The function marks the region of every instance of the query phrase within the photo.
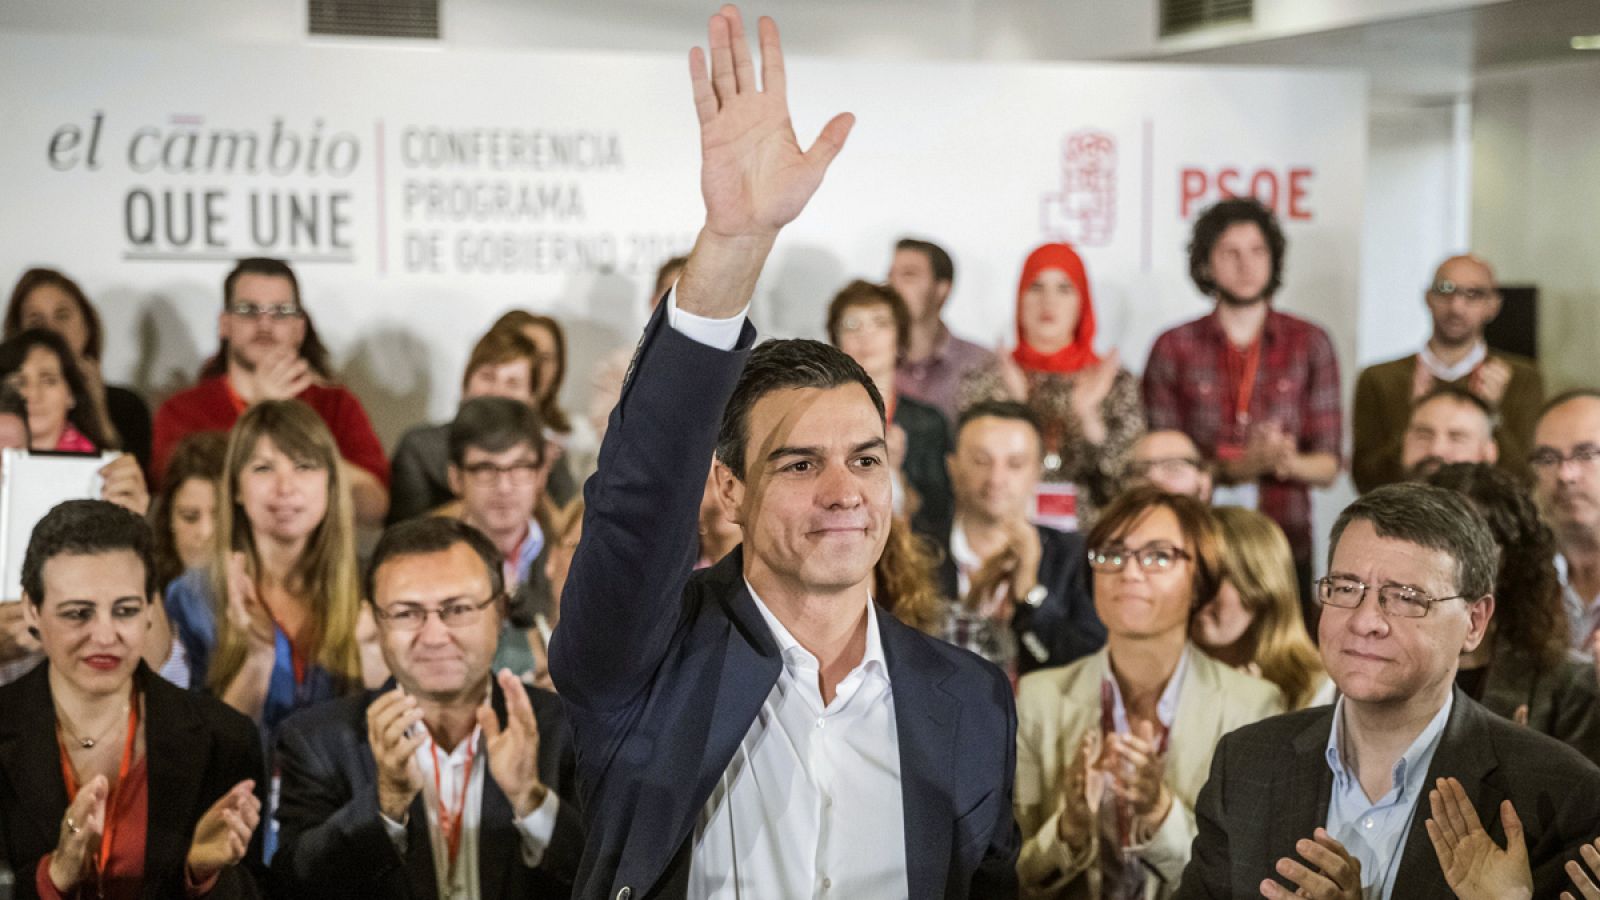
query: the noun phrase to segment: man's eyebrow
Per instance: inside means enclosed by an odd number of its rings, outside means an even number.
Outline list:
[[[822,458],[825,454],[825,450],[818,446],[779,446],[768,453],[766,459],[771,462],[783,457],[796,456],[812,459]],[[887,444],[884,438],[875,437],[869,440],[859,443],[852,447],[849,452],[853,455],[873,450],[886,448]]]
[[[875,438],[858,444],[852,450],[852,455],[862,453],[871,450],[887,448],[886,440],[883,438]]]

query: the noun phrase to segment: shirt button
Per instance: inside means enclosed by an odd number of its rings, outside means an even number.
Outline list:
[[[831,796],[824,795],[823,800],[823,804],[825,808],[832,808],[833,802]]]
[[[1374,827],[1375,823],[1374,819],[1369,816],[1364,820],[1363,824],[1365,828],[1370,829]]]
[[[822,880],[822,886],[823,890],[831,890],[831,879],[824,877]]]
[[[824,727],[825,721],[823,718],[818,718],[816,722],[816,726],[819,730]]]

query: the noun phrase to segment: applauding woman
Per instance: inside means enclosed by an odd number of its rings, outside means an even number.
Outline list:
[[[1066,666],[1039,670],[1019,681],[1015,813],[1024,841],[1017,868],[1024,897],[1167,898],[1175,893],[1196,832],[1194,802],[1207,776],[1216,743],[1229,730],[1283,711],[1282,696],[1276,687],[1211,659],[1187,641],[1193,613],[1213,599],[1221,579],[1221,536],[1211,512],[1196,500],[1143,485],[1124,493],[1107,508],[1087,538],[1095,607],[1108,632],[1106,648]]]
[[[22,576],[26,614],[47,661],[0,691],[0,854],[17,872],[17,897],[257,897],[255,873],[239,864],[257,858],[263,765],[259,739],[249,720],[213,699],[172,687],[140,661],[156,592],[149,527],[129,511],[104,501],[82,500],[56,506],[35,528],[24,558]]]
[[[192,686],[202,686],[260,723],[269,734],[292,711],[362,687],[362,657],[356,633],[364,620],[358,594],[351,502],[335,442],[318,415],[298,400],[263,401],[249,408],[233,427],[226,456],[214,550],[207,569],[192,570],[169,586],[165,603],[189,659]]]
[[[1016,314],[1018,345],[1010,354],[1000,354],[997,367],[973,371],[960,386],[961,407],[986,399],[1008,399],[1028,404],[1040,418],[1045,456],[1038,500],[1032,518],[1067,531],[1091,529],[1097,512],[1116,492],[1132,446],[1146,428],[1138,381],[1120,365],[1115,351],[1102,358],[1092,349],[1096,331],[1094,308],[1084,263],[1070,245],[1054,243],[1038,247],[1026,259],[1019,283]]]

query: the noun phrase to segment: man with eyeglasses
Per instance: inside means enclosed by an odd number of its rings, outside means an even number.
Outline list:
[[[1433,322],[1431,337],[1418,353],[1369,367],[1360,373],[1354,398],[1352,477],[1359,492],[1406,479],[1408,470],[1402,459],[1413,407],[1434,388],[1447,385],[1465,390],[1482,400],[1495,420],[1499,465],[1523,477],[1536,414],[1543,397],[1542,378],[1533,360],[1489,348],[1484,339],[1484,329],[1500,313],[1502,301],[1491,266],[1476,255],[1459,255],[1446,260],[1438,268],[1424,296]]]
[[[1563,592],[1563,603],[1571,625],[1570,636],[1574,648],[1592,655],[1600,673],[1600,390],[1578,388],[1555,397],[1540,413],[1534,432],[1534,446],[1528,460],[1534,474],[1534,495],[1541,512],[1554,531],[1559,552],[1555,561]]]
[[[1193,497],[1208,505],[1212,500],[1213,479],[1211,467],[1202,455],[1192,439],[1185,432],[1174,430],[1155,430],[1147,432],[1138,439],[1131,449],[1124,478],[1124,488],[1143,483],[1150,483],[1166,491]]]
[[[498,552],[479,531],[455,519],[422,518],[395,525],[380,538],[365,576],[364,592],[374,611],[384,658],[394,679],[382,690],[329,702],[288,719],[278,733],[277,761],[282,777],[278,814],[279,844],[272,863],[284,895],[300,898],[441,897],[481,900],[570,896],[583,844],[576,806],[568,802],[575,765],[563,710],[554,694],[523,685],[507,671],[490,672],[506,606]]]
[[[154,419],[151,470],[158,488],[168,460],[183,436],[200,431],[227,431],[247,408],[264,400],[297,399],[307,404],[325,421],[339,448],[359,525],[380,525],[388,509],[389,461],[358,398],[347,389],[332,383],[333,374],[328,355],[302,305],[299,286],[294,271],[281,260],[262,258],[241,259],[224,279],[224,304],[218,320],[219,350],[202,368],[199,383],[163,402]]]
[[[1385,486],[1361,497],[1343,511],[1332,527],[1329,574],[1318,581],[1320,649],[1325,666],[1341,697],[1335,704],[1268,719],[1225,736],[1219,745],[1197,807],[1199,833],[1179,897],[1415,898],[1454,897],[1426,830],[1426,820],[1439,809],[1422,798],[1444,778],[1456,778],[1498,843],[1517,825],[1501,815],[1504,799],[1520,810],[1537,897],[1555,896],[1564,880],[1561,865],[1600,829],[1600,770],[1568,746],[1486,710],[1454,685],[1460,657],[1482,642],[1495,607],[1496,544],[1482,515],[1461,495],[1430,485],[1408,483]]]

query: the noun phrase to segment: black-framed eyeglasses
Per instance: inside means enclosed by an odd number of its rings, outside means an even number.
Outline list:
[[[396,631],[409,632],[420,630],[430,615],[437,615],[444,626],[448,628],[468,627],[480,621],[484,610],[504,595],[496,594],[477,604],[462,600],[449,602],[438,608],[430,608],[410,603],[395,603],[384,609],[375,609],[375,616]]]
[[[502,475],[509,476],[512,483],[522,485],[532,482],[541,465],[536,461],[520,461],[507,465],[500,465],[488,462],[473,463],[462,466],[462,470],[468,478],[480,484],[489,485],[496,483]]]
[[[299,318],[304,315],[303,310],[294,304],[260,305],[248,302],[238,302],[228,306],[228,311],[231,315],[242,318],[255,319],[265,317],[275,321],[282,321]]]
[[[1183,549],[1164,542],[1156,542],[1137,548],[1130,548],[1116,544],[1089,550],[1087,556],[1091,569],[1102,574],[1114,574],[1123,571],[1128,561],[1136,560],[1145,573],[1168,571],[1180,560],[1192,559],[1191,555]]]
[[[1560,451],[1547,447],[1539,448],[1529,455],[1528,462],[1531,467],[1537,470],[1555,470],[1568,460],[1584,467],[1591,467],[1600,461],[1600,446],[1590,443],[1583,443],[1573,448],[1572,453],[1563,455]]]
[[[1393,584],[1385,584],[1376,588],[1380,610],[1386,615],[1404,618],[1424,618],[1434,605],[1453,599],[1467,599],[1463,594],[1435,598],[1408,586]],[[1326,606],[1345,609],[1357,609],[1372,586],[1355,579],[1335,576],[1324,576],[1315,582],[1319,602]]]
[[[1493,298],[1498,294],[1494,287],[1472,286],[1459,285],[1447,279],[1442,279],[1430,286],[1430,293],[1446,299],[1459,296],[1469,302],[1476,303],[1484,302]]]

